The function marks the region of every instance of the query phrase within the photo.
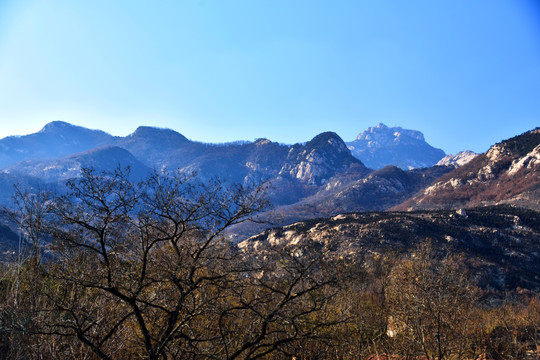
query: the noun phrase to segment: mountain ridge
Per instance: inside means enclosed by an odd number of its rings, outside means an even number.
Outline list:
[[[395,209],[416,209],[469,207],[482,205],[511,204],[532,208],[540,209],[540,128],[536,128],[493,145],[488,151],[475,157],[468,163],[443,176],[432,185],[419,194],[400,205]]]
[[[99,130],[92,130],[58,121],[47,124],[40,132],[22,137],[0,139],[0,158],[9,156],[24,144],[33,144],[22,157],[27,159],[3,167],[4,181],[15,181],[16,177],[28,176],[27,183],[37,183],[39,178],[54,185],[76,175],[81,167],[90,166],[109,169],[113,166],[131,166],[134,174],[140,178],[152,171],[183,171],[196,174],[201,181],[217,177],[227,183],[256,183],[267,182],[271,185],[268,194],[274,205],[283,213],[289,212],[288,221],[296,221],[300,215],[308,217],[329,216],[339,212],[362,211],[415,208],[412,203],[416,202],[428,206],[428,201],[419,199],[421,194],[441,186],[441,181],[451,181],[448,174],[453,166],[436,166],[407,170],[392,165],[373,170],[352,154],[350,147],[334,131],[319,134],[306,143],[287,145],[260,138],[252,142],[235,142],[224,144],[209,144],[193,141],[171,129],[140,126],[128,136],[116,137]],[[521,199],[520,205],[529,206],[538,198],[536,192],[527,190],[527,184],[534,183],[536,171],[526,174],[523,170],[536,164],[539,150],[534,151],[539,139],[525,136],[508,139],[503,147],[496,145],[490,153],[476,156],[468,163],[455,170],[465,173],[475,164],[487,161],[486,157],[498,158],[496,167],[485,169],[482,176],[477,175],[480,182],[490,182],[489,171],[505,165],[513,180],[525,178],[512,192],[516,197],[525,194],[531,199]],[[363,132],[356,138],[374,142],[380,145],[387,142],[405,144],[422,142],[423,146],[429,146],[421,132],[380,124]],[[467,202],[448,204],[442,199],[430,207],[463,207]],[[40,157],[53,142],[53,154]],[[4,187],[0,198],[10,197]],[[9,143],[18,143],[14,149],[9,149]]]

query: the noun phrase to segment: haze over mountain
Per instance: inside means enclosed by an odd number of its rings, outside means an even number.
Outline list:
[[[127,150],[149,167],[160,168],[164,166],[170,169],[192,165],[193,170],[199,170],[199,165],[193,165],[196,158],[202,156],[218,156],[224,146],[231,150],[235,146],[241,153],[247,150],[241,146],[250,146],[251,142],[241,142],[216,145],[192,141],[174,130],[141,126],[131,134],[125,137],[116,137],[99,130],[92,130],[60,121],[55,121],[46,125],[38,133],[22,136],[12,136],[0,139],[0,169],[28,159],[59,158],[105,146],[118,146]],[[406,169],[433,166],[445,153],[427,144],[421,132],[412,130],[405,130],[399,127],[389,128],[382,124],[369,128],[360,134],[355,141],[345,144],[352,150],[352,154],[369,168],[378,169],[390,164]],[[302,154],[294,152],[288,155],[288,161],[297,161],[290,158]],[[259,142],[258,148],[268,150],[267,144]],[[282,150],[277,156],[282,162],[286,153]],[[336,143],[344,143],[335,133]],[[316,182],[322,179],[317,175],[312,181]],[[283,172],[300,170],[292,170],[297,164]],[[341,147],[341,152],[345,153],[345,147]],[[294,145],[295,150],[301,145]],[[246,151],[252,153],[254,149]]]
[[[157,169],[183,169],[187,171],[197,172],[201,177],[218,176],[238,182],[248,179],[267,179],[278,176],[293,178],[307,184],[320,185],[340,171],[346,170],[349,166],[363,162],[362,156],[359,160],[354,158],[341,138],[334,133],[324,133],[317,136],[306,144],[297,144],[290,146],[274,143],[266,139],[260,139],[254,142],[241,142],[221,144],[210,144],[192,141],[173,130],[142,126],[126,137],[116,137],[99,130],[92,130],[60,121],[55,121],[48,124],[38,133],[18,137],[12,136],[0,140],[0,167],[12,172],[34,176],[51,181],[58,181],[74,175],[77,166],[73,164],[74,159],[59,160],[97,148],[118,147],[126,150],[141,163],[150,168]],[[366,130],[362,134],[372,134],[377,140],[370,142],[371,152],[364,154],[368,161],[386,165],[391,164],[395,158],[384,158],[388,152],[399,152],[403,155],[408,150],[408,167],[428,166],[424,159],[425,155],[424,147],[430,146],[423,142],[423,136],[420,132],[395,128],[388,128],[381,124],[379,127]],[[115,160],[120,164],[134,162],[125,158],[125,153]],[[411,141],[419,147],[416,154],[410,146]],[[367,138],[372,135],[365,135],[358,138]],[[64,172],[60,171],[61,166],[65,167]],[[109,161],[114,162],[114,154]],[[356,140],[355,145],[358,145],[360,140]],[[66,166],[69,161],[72,165]]]
[[[200,180],[217,177],[226,182],[258,182],[274,179],[275,183],[287,184],[288,191],[280,191],[274,199],[278,202],[294,202],[305,195],[313,193],[330,178],[352,166],[360,167],[368,172],[358,159],[354,158],[340,137],[330,132],[321,134],[305,144],[283,145],[262,138],[252,142],[240,142],[221,144],[207,144],[190,140],[172,130],[141,126],[128,137],[115,137],[97,130],[91,130],[57,121],[46,125],[39,133],[18,137],[10,137],[0,140],[0,155],[2,172],[6,181],[25,177],[54,184],[77,176],[82,167],[92,167],[98,170],[109,170],[117,166],[130,166],[133,176],[141,178],[153,170],[183,171],[196,174]],[[8,197],[11,186],[7,186],[1,190],[4,199]]]
[[[230,240],[241,241],[255,234],[259,235],[244,243],[242,247],[255,247],[258,241],[289,242],[294,248],[306,241],[318,241],[336,257],[376,255],[384,251],[407,251],[428,236],[441,249],[452,252],[467,252],[467,261],[479,282],[488,288],[509,289],[518,286],[536,289],[540,286],[540,271],[535,265],[539,258],[535,255],[540,239],[537,223],[540,198],[540,129],[536,129],[497,144],[484,154],[461,153],[441,160],[440,165],[408,170],[392,165],[374,170],[355,157],[342,139],[333,132],[321,133],[304,144],[284,145],[262,138],[249,142],[210,144],[193,141],[172,130],[140,126],[131,136],[115,137],[100,131],[86,129],[61,122],[53,122],[38,133],[21,137],[11,137],[0,140],[0,156],[5,164],[0,171],[0,203],[9,205],[14,183],[33,192],[46,188],[61,190],[66,180],[77,176],[83,167],[92,167],[99,171],[109,171],[118,167],[130,166],[133,180],[140,179],[155,170],[195,172],[201,182],[217,176],[227,183],[265,183],[268,187],[268,197],[275,208],[258,215],[257,220],[265,223],[247,223],[231,228]],[[432,149],[419,132],[381,126],[364,131],[360,138],[371,143],[367,148],[372,160],[378,153],[398,155],[400,149]],[[6,221],[0,220],[0,251],[11,255],[17,245],[16,228],[3,226]],[[482,205],[509,204],[529,208],[476,208]],[[431,209],[426,212],[387,212],[392,209],[406,210]],[[421,160],[417,157],[411,160],[418,165]],[[443,155],[436,148],[431,154]],[[458,211],[441,209],[463,209]]]
[[[79,176],[82,168],[92,168],[98,171],[112,171],[119,167],[124,168],[130,166],[132,177],[140,179],[150,173],[153,170],[143,164],[128,151],[122,148],[115,146],[106,146],[79,153],[60,158],[52,158],[29,160],[22,161],[4,170],[5,173],[22,174],[39,179],[46,182],[62,182]]]

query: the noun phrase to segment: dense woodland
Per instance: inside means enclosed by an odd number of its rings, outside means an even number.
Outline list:
[[[495,296],[473,282],[459,254],[441,252],[428,239],[408,255],[380,254],[367,260],[329,257],[316,243],[295,251],[269,242],[252,251],[240,249],[227,240],[227,230],[236,224],[249,221],[268,206],[264,186],[224,186],[218,181],[199,183],[196,178],[181,174],[155,174],[137,185],[130,181],[127,169],[106,173],[84,170],[81,177],[68,183],[69,192],[63,194],[18,192],[11,218],[21,229],[21,247],[15,258],[2,264],[0,283],[0,359],[367,359],[536,359],[540,345],[540,295],[526,290]]]

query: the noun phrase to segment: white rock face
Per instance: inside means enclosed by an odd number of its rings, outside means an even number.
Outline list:
[[[523,169],[531,169],[534,167],[540,166],[540,145],[538,145],[530,152],[525,156],[519,159],[514,161],[507,172],[511,177]]]
[[[439,161],[436,165],[443,166],[447,166],[460,167],[464,165],[474,159],[478,154],[468,150],[462,151],[454,155],[450,154],[447,155]]]
[[[507,156],[511,156],[511,155],[507,149],[502,145],[498,144],[492,146],[486,154],[486,156],[490,162],[495,163]]]
[[[400,127],[392,127],[390,128],[384,124],[380,123],[375,127],[370,127],[361,133],[357,136],[356,140],[364,141],[368,141],[368,147],[375,147],[387,145],[395,142],[399,142],[399,137],[409,137],[421,141],[425,141],[423,134],[420,131],[404,129]]]

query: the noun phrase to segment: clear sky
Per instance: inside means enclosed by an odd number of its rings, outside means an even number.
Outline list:
[[[216,142],[265,138],[285,143],[304,142],[323,131],[335,131],[346,141],[353,140],[360,131],[380,123],[423,131],[429,143],[451,153],[467,149],[483,152],[492,144],[540,125],[540,2],[536,0],[376,0],[155,0],[0,0],[0,137],[36,132],[50,121],[59,120],[120,135],[128,135],[140,124],[171,128],[194,140]]]

